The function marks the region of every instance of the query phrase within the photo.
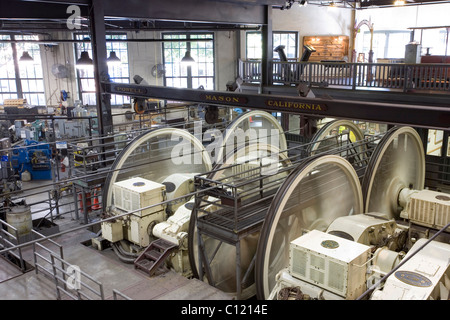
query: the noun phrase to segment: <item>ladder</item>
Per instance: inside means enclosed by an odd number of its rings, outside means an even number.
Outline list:
[[[153,276],[158,268],[164,263],[166,259],[172,252],[178,248],[178,245],[172,243],[161,239],[157,239],[152,242],[138,257],[134,262],[135,269],[139,269],[143,271],[150,276]]]

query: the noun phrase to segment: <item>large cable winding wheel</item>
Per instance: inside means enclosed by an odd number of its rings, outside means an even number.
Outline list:
[[[365,206],[365,212],[377,212],[386,214],[389,219],[395,219],[399,217],[400,212],[398,200],[400,191],[405,188],[420,190],[424,189],[425,173],[425,155],[422,142],[418,133],[412,127],[394,127],[386,133],[374,151],[369,162],[366,172],[362,181],[362,189]]]
[[[277,163],[278,172],[267,177],[272,187],[267,188],[264,192],[271,192],[275,193],[278,186],[285,179],[289,172],[286,168],[290,166],[290,161],[286,154],[275,146],[268,144],[260,143],[246,146],[229,154],[223,164],[216,165],[213,171],[209,174],[208,179],[214,181],[219,181],[225,183],[234,183],[239,177],[239,173],[236,177],[236,163],[240,163],[240,159],[244,158],[248,161],[257,160],[261,160],[266,158],[277,159]],[[235,296],[237,291],[236,286],[236,250],[235,246],[204,235],[202,236],[206,254],[211,261],[209,266],[211,270],[215,286],[231,296]],[[198,266],[199,256],[197,224],[197,213],[194,206],[191,216],[188,235],[189,261],[194,277],[199,278],[199,271]],[[256,251],[259,235],[259,231],[249,235],[241,241],[241,269],[245,272],[249,267]],[[252,272],[247,285],[243,290],[240,298],[245,299],[254,296],[256,292],[254,282],[254,272]],[[259,179],[255,185],[249,184],[245,185],[241,192],[247,193],[251,193],[253,188],[257,190],[259,186]],[[251,201],[251,199],[244,199],[243,201]],[[203,280],[207,281],[206,276]]]
[[[256,143],[261,143],[273,145],[277,147],[282,151],[287,150],[287,143],[284,131],[277,119],[266,111],[254,110],[242,114],[231,122],[226,129],[219,143],[220,145],[215,156],[216,163],[221,163],[227,159],[225,158],[237,148]]]
[[[364,134],[360,128],[353,122],[349,120],[334,120],[323,125],[317,133],[313,136],[309,150],[310,154],[313,155],[326,152],[340,147],[344,147],[350,144],[354,144],[360,141],[364,140]],[[356,147],[358,154],[364,151],[365,145],[363,144]]]
[[[166,194],[169,199],[171,188],[171,183],[165,180],[171,176],[180,175],[194,176],[196,174],[210,171],[212,168],[211,158],[200,140],[185,130],[170,128],[159,128],[147,131],[138,136],[126,146],[116,158],[106,179],[103,191],[103,203],[105,208],[113,215],[114,211],[109,209],[114,207],[115,201],[113,194],[113,187],[115,183],[135,177],[139,177],[167,185]],[[113,248],[121,260],[128,263],[133,263],[139,253],[129,251],[129,243],[124,240],[113,243]]]
[[[290,242],[299,237],[305,232],[315,229],[326,232],[327,227],[337,218],[343,216],[362,213],[363,207],[363,200],[358,176],[350,163],[342,157],[335,155],[327,155],[319,157],[314,157],[298,166],[287,178],[277,192],[270,206],[265,220],[262,227],[256,253],[255,278],[257,297],[261,299],[267,299],[275,285],[277,273],[289,265],[289,248]]]

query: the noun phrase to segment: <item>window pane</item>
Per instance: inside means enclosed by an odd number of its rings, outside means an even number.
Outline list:
[[[165,83],[167,86],[187,88],[197,88],[199,81],[194,77],[213,77],[211,83],[214,84],[214,72],[209,72],[214,70],[214,48],[213,41],[176,41],[174,42],[165,42],[163,48],[163,53],[165,69]],[[214,34],[210,33],[205,33],[201,34],[163,34],[163,39],[213,39]],[[191,57],[196,61],[190,68],[181,62],[187,51],[190,51]],[[213,85],[211,89],[215,89]]]
[[[106,35],[106,44],[108,58],[113,50],[120,61],[119,65],[108,64],[108,73],[112,82],[129,83],[128,44],[124,41],[107,41],[112,39],[117,40],[126,40],[127,38],[126,34],[110,34]],[[87,69],[77,69],[76,71],[79,82],[79,90],[83,104],[94,105],[96,104],[96,100],[95,91],[96,91],[93,68]],[[75,43],[75,58],[78,59],[83,51],[87,51],[91,59],[93,56],[90,42]],[[119,96],[111,96],[111,105],[121,105],[127,100],[129,104],[129,98],[119,98]],[[88,39],[88,34],[76,34],[75,39],[81,40]]]
[[[22,88],[22,92],[17,92],[16,77],[12,52],[12,45],[7,43],[0,43],[0,92],[6,92],[0,95],[1,104],[6,99],[14,99],[22,96],[31,105],[45,105],[45,100],[43,76],[39,45],[35,43],[29,43],[19,42],[15,44],[18,55],[19,74],[16,76],[20,78]],[[39,40],[38,36],[28,35],[15,35],[15,40]],[[24,54],[25,51],[32,57],[33,61],[27,64],[20,61],[20,57]],[[11,36],[1,35],[0,39],[10,40]]]
[[[285,46],[284,51],[288,59],[292,59],[297,58],[298,48],[297,42],[298,34],[297,32],[273,32],[273,49],[280,45]],[[247,32],[247,41],[246,45],[247,55],[247,59],[262,59],[262,36],[260,32]],[[272,57],[275,59],[279,59],[279,55],[275,52]]]
[[[405,47],[410,41],[410,32],[395,32],[389,34],[389,41],[387,45],[387,57],[385,58],[404,58],[405,56]]]
[[[257,32],[257,33],[250,32],[248,33],[247,34],[247,59],[261,59],[262,57],[262,38],[261,33]]]

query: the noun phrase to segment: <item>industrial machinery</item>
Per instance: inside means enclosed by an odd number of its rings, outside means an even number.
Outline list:
[[[188,235],[190,261],[194,276],[205,281],[238,299],[245,299],[255,295],[255,266],[256,250],[260,237],[261,226],[267,217],[270,206],[276,198],[277,191],[287,178],[289,174],[311,158],[310,154],[302,157],[297,155],[304,153],[294,149],[311,150],[315,144],[322,143],[317,139],[313,141],[287,150],[281,150],[270,144],[251,151],[243,151],[244,157],[239,156],[239,152],[228,154],[229,159],[209,173],[197,176],[195,183],[197,192]],[[359,141],[351,137],[352,131],[347,128],[353,125],[346,121],[335,121],[339,131],[333,138],[334,143],[329,143],[326,152],[341,155],[355,156],[355,150],[365,145],[364,151],[374,144],[375,138]],[[345,203],[329,203],[328,206],[337,211],[345,209],[349,211]],[[361,169],[367,159],[353,162],[353,167]],[[333,182],[336,178],[328,177],[321,182],[331,181],[331,190],[335,191]],[[362,199],[359,207],[354,210],[362,211]],[[358,155],[362,158],[369,154],[365,152]],[[311,220],[315,219],[314,213],[311,209]],[[363,133],[355,133],[362,139]],[[361,183],[355,181],[353,188]],[[317,150],[317,155],[324,152]],[[294,201],[288,205],[295,205]]]
[[[0,139],[0,194],[5,194],[11,191],[21,190],[21,183],[19,180],[19,176],[15,172],[14,168],[12,167],[11,156],[12,152],[11,151],[11,142],[10,138],[6,137]]]
[[[170,128],[161,128],[148,131],[137,137],[123,149],[113,164],[111,173],[108,175],[103,192],[103,202],[110,217],[129,212],[133,213],[112,221],[102,223],[102,236],[112,243],[112,247],[122,260],[133,264],[141,252],[155,239],[153,230],[157,224],[168,220],[176,212],[189,198],[188,194],[193,190],[193,178],[195,174],[210,170],[212,165],[209,156],[201,142],[195,137],[185,130]],[[178,238],[177,245],[181,243],[183,238]],[[141,260],[141,265],[147,262]]]
[[[221,164],[217,164],[212,171],[196,177],[196,189],[200,192],[196,194],[189,225],[188,240],[190,263],[194,277],[204,280],[217,287],[231,296],[239,296],[244,299],[253,296],[255,292],[253,278],[252,257],[254,256],[259,235],[258,229],[271,198],[281,182],[288,174],[292,164],[286,152],[271,144],[257,144],[247,146],[229,154],[226,160]],[[242,285],[242,291],[237,283],[241,281],[238,274],[241,269],[247,271],[249,282]],[[239,225],[235,224],[235,218],[239,219]],[[212,263],[206,263],[210,258]]]
[[[275,196],[263,225],[256,255],[256,280],[258,299],[362,299],[385,300],[412,299],[448,299],[450,286],[450,233],[450,198],[447,194],[424,190],[425,164],[423,147],[420,138],[414,129],[406,127],[392,129],[385,134],[371,156],[361,187],[354,169],[347,160],[335,155],[321,156],[306,163],[290,174]]]
[[[178,272],[187,276],[192,275],[188,253],[188,231],[195,192],[194,185],[195,176],[212,170],[213,164],[222,162],[228,158],[223,155],[226,151],[234,153],[236,149],[246,148],[251,151],[250,146],[266,145],[270,142],[279,143],[286,149],[286,142],[277,120],[267,112],[259,111],[242,115],[230,124],[223,132],[217,127],[204,131],[194,127],[194,135],[185,130],[173,128],[162,128],[151,130],[137,137],[123,149],[112,166],[111,174],[108,175],[103,192],[103,202],[109,216],[121,216],[114,220],[102,223],[102,236],[112,243],[113,248],[122,261],[129,262],[151,274],[155,271],[158,265],[164,263]],[[248,152],[240,153],[241,159],[248,156]]]
[[[52,180],[52,167],[51,163],[52,155],[52,151],[50,145],[32,140],[25,139],[24,142],[24,146],[20,146],[16,145],[12,150],[11,160],[12,166],[20,175],[22,179],[22,181],[31,179],[36,180]]]

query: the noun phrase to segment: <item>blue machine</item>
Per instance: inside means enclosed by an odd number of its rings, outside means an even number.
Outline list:
[[[52,152],[51,148],[49,144],[40,144],[36,141],[32,140],[25,140],[25,146],[16,146],[12,151],[11,163],[13,167],[21,176],[23,172],[28,171],[31,175],[32,180],[52,180],[52,168],[51,164]]]

